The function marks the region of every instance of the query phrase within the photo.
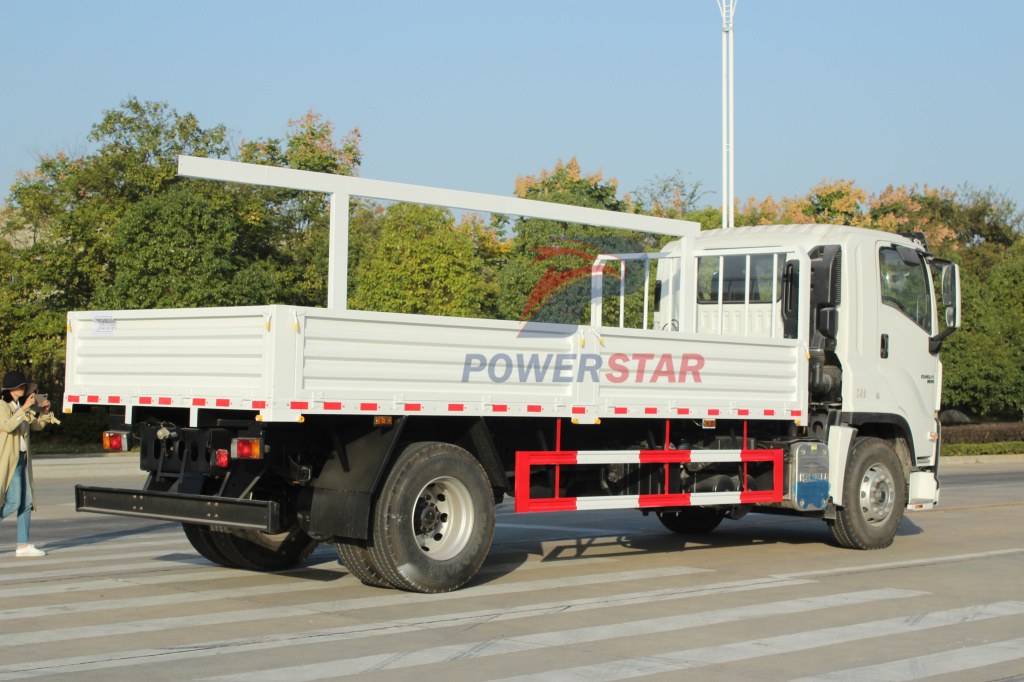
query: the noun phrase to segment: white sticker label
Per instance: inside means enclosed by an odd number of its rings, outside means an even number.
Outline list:
[[[117,323],[112,313],[106,312],[93,312],[92,317],[95,324],[92,335],[94,336],[109,335],[113,335],[116,331]]]

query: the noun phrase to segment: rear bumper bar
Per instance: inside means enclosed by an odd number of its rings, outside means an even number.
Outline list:
[[[76,511],[159,519],[204,525],[212,525],[251,529],[272,533],[279,532],[282,527],[282,511],[277,501],[247,500],[197,495],[95,487],[76,485]]]

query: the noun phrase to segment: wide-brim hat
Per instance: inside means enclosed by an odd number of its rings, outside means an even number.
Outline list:
[[[29,381],[23,373],[19,371],[11,371],[4,375],[2,382],[2,390],[6,391],[18,388],[20,386],[25,385],[27,388],[27,395],[36,392],[37,384]]]

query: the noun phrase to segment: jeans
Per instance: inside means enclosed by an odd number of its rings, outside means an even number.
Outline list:
[[[0,510],[0,520],[17,511],[17,541],[19,545],[29,544],[29,535],[30,517],[33,500],[31,490],[28,484],[26,467],[27,463],[27,453],[22,451],[7,493],[7,498],[2,510]]]

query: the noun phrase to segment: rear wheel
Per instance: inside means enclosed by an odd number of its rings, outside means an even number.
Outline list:
[[[200,555],[212,562],[228,568],[237,568],[238,565],[230,561],[226,555],[219,549],[208,527],[196,524],[182,523],[183,530],[190,543]]]
[[[299,564],[310,556],[319,543],[311,538],[296,525],[289,530],[273,534],[255,530],[218,527],[211,527],[210,533],[218,549],[239,568],[261,572],[285,570]]]
[[[447,443],[418,443],[408,447],[398,458],[383,487],[373,515],[374,524],[372,541],[368,545],[373,561],[388,582],[402,589],[427,593],[445,592],[457,589],[471,579],[482,565],[492,541],[494,526],[494,499],[489,480],[480,463],[466,450]]]
[[[906,485],[901,463],[890,445],[884,440],[877,438],[863,438],[856,441],[851,451],[845,475],[843,495],[843,507],[837,510],[836,518],[827,522],[836,542],[844,547],[856,549],[880,549],[891,545],[898,530],[906,504]]]
[[[725,508],[695,506],[683,508],[676,511],[657,512],[658,519],[668,530],[682,534],[708,534],[718,527],[725,515]]]
[[[373,561],[365,540],[346,538],[339,538],[336,547],[340,563],[354,576],[360,580],[363,584],[376,587],[390,588],[394,587],[385,577]]]

